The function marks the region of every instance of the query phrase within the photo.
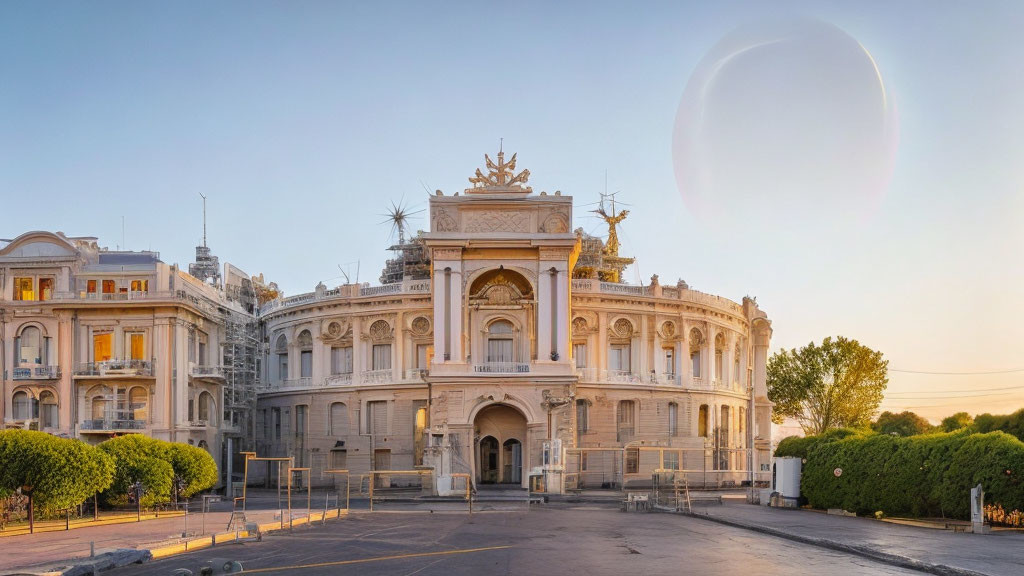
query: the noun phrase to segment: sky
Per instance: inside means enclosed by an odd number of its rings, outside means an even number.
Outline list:
[[[574,196],[574,225],[600,235],[602,223],[588,212],[607,190],[630,212],[620,231],[623,253],[637,257],[630,282],[686,280],[694,289],[730,297],[754,296],[773,321],[773,349],[792,348],[840,334],[882,351],[893,369],[883,409],[915,411],[935,421],[956,411],[1006,413],[1024,407],[1024,62],[1024,4],[1017,2],[670,2],[503,3],[185,2],[0,2],[0,214],[0,238],[38,229],[99,237],[103,246],[158,250],[165,262],[187,265],[202,237],[202,193],[208,197],[208,244],[221,259],[277,282],[290,295],[344,282],[338,267],[375,284],[391,238],[383,215],[392,202],[426,209],[428,190],[461,191],[486,153],[516,152],[535,189]],[[430,226],[423,212],[410,222],[414,229]]]

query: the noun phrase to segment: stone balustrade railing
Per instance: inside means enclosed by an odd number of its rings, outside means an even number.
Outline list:
[[[363,297],[374,297],[387,295],[408,294],[430,294],[430,280],[406,280],[402,282],[377,286],[371,286],[367,284],[342,286],[334,289],[326,289],[273,300],[263,305],[260,309],[260,314],[264,315],[279,309],[332,299]]]
[[[694,303],[727,310],[738,315],[743,315],[743,307],[739,304],[723,297],[694,290],[675,286],[642,286],[607,282],[591,279],[572,279],[572,292],[589,293],[618,294],[635,296],[658,297]]]

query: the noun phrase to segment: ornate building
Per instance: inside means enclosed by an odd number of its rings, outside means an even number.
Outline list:
[[[485,156],[487,171],[477,170],[465,192],[430,197],[430,229],[397,253],[400,259],[415,248],[416,267],[389,261],[382,286],[348,285],[266,302],[259,312],[268,347],[255,419],[257,451],[270,456],[295,456],[296,466],[311,467],[313,482],[330,482],[323,470],[343,468],[353,471],[431,469],[437,490],[444,494],[451,486],[451,473],[469,473],[477,484],[500,483],[526,486],[530,475],[542,476],[549,492],[571,487],[616,485],[646,478],[657,468],[700,470],[718,484],[766,480],[771,422],[764,375],[772,325],[752,298],[740,303],[690,289],[686,284],[637,286],[619,282],[622,270],[633,260],[619,256],[616,228],[627,212],[599,212],[609,225],[608,242],[571,231],[573,199],[558,192],[534,194],[527,184],[530,171],[515,172],[516,156],[507,161],[500,151],[496,162]]]
[[[184,442],[207,448],[220,464],[225,462],[226,439],[238,440],[237,448],[252,437],[251,415],[254,405],[259,346],[252,285],[238,269],[226,264],[231,280],[224,286],[203,282],[160,260],[156,252],[111,251],[99,246],[95,237],[67,237],[63,233],[29,232],[11,240],[0,240],[0,367],[3,396],[0,413],[4,427],[36,429],[97,443],[118,434],[141,433],[168,440]]]

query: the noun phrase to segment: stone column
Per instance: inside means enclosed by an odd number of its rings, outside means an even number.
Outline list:
[[[451,345],[450,362],[464,363],[466,356],[463,343],[464,335],[462,302],[463,304],[463,279],[462,266],[461,261],[453,263],[451,275],[450,314],[449,320]]]
[[[602,380],[605,378],[608,368],[607,358],[608,354],[608,321],[607,312],[602,311],[598,313],[598,321],[597,348],[595,351],[595,366],[597,371],[596,380]]]
[[[391,348],[392,356],[392,382],[400,382],[404,377],[404,364],[405,350],[404,345],[405,341],[404,334],[404,313],[398,312],[394,323],[393,336],[393,340]]]
[[[153,429],[166,429],[171,427],[171,405],[173,401],[172,373],[174,361],[171,355],[172,341],[174,334],[174,327],[173,322],[166,318],[157,318],[154,323],[152,349],[155,360],[154,371],[155,378],[153,399],[150,418]],[[87,406],[79,413],[84,415],[88,413],[89,407]]]
[[[713,388],[713,383],[715,375],[715,362],[716,352],[715,343],[716,331],[714,325],[708,324],[707,344],[705,348],[707,356],[707,361],[702,363],[702,372],[704,376],[705,383]]]
[[[553,273],[548,261],[541,260],[536,290],[537,300],[537,361],[542,362],[549,362],[553,351],[552,342],[552,309],[557,303],[553,301],[555,297],[553,279],[557,285],[557,272]]]
[[[69,315],[60,314],[59,319],[57,343],[57,361],[50,364],[60,366],[61,375],[58,384],[58,429],[70,435],[74,427],[72,406],[74,401],[73,370],[73,322]]]
[[[569,272],[566,265],[560,263],[557,279],[557,288],[558,300],[556,310],[556,318],[558,319],[557,336],[557,350],[561,361],[566,362],[570,362],[570,336],[571,324],[569,295],[570,281]]]
[[[650,318],[644,313],[640,318],[639,331],[640,329],[639,340],[638,375],[642,382],[649,382],[650,378],[650,367],[649,363],[650,357],[650,343],[649,334]]]

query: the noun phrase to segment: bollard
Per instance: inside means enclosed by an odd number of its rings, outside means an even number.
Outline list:
[[[96,557],[95,556],[95,551],[94,542],[90,540],[90,558]]]

